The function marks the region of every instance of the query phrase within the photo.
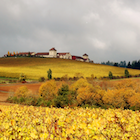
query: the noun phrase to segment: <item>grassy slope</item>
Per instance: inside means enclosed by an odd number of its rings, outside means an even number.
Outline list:
[[[61,77],[65,75],[66,73],[69,77],[73,77],[75,74],[76,73],[80,73],[84,75],[82,76],[89,77],[93,74],[97,77],[104,76],[108,76],[109,71],[111,71],[112,72],[114,76],[119,76],[124,75],[124,68],[122,68],[110,66],[105,65],[97,64],[82,62],[71,60],[67,60],[56,58],[0,58],[0,76],[15,77],[19,77],[20,74],[23,73],[27,76],[27,78],[33,79],[37,79],[42,76],[46,78],[47,76],[47,71],[49,68],[51,69],[53,73],[53,77]],[[140,70],[138,70],[128,69],[131,75],[140,74]]]

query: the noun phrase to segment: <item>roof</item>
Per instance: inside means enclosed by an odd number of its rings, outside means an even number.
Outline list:
[[[39,52],[41,53],[37,53],[34,55],[49,55],[49,52]]]
[[[55,48],[51,48],[50,51],[54,50],[55,51],[57,50]]]
[[[84,56],[89,56],[86,54],[86,53],[82,55]]]
[[[73,56],[71,57],[76,57],[78,59],[84,59],[82,57],[78,56]]]
[[[70,53],[68,52],[64,53],[57,53],[57,54],[61,55],[65,55]]]

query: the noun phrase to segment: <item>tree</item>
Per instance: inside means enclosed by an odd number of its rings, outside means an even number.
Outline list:
[[[47,82],[42,84],[39,89],[39,95],[44,99],[48,101],[51,100],[56,96],[57,96],[57,91],[58,91],[56,83],[54,80],[49,80],[51,81],[47,81]]]
[[[15,51],[13,51],[13,55],[15,56]]]
[[[129,60],[127,67],[127,68],[131,68],[131,65]]]
[[[8,50],[8,56],[10,56],[10,52]]]
[[[48,78],[49,80],[52,79],[52,70],[50,68],[47,72],[48,74]]]
[[[28,51],[28,56],[31,57],[31,53],[29,52]]]
[[[58,96],[54,99],[54,103],[56,107],[62,107],[67,106],[70,101],[69,102],[68,96],[69,92],[69,88],[68,85],[64,84],[66,85],[62,85],[62,86],[58,91]]]
[[[113,75],[111,71],[109,71],[109,78],[112,79],[113,79]]]
[[[118,63],[113,63],[115,64],[113,65],[118,67]]]
[[[129,73],[127,69],[125,69],[125,77],[129,78],[127,77],[129,77]]]

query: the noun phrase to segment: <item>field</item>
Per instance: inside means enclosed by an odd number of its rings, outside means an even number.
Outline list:
[[[10,92],[15,92],[19,87],[23,86],[23,85],[23,84],[0,84],[0,101],[6,101],[6,100],[8,97]],[[34,93],[34,94],[38,92],[39,86],[40,88],[41,83],[35,83],[33,84],[25,84],[24,83],[24,87],[25,86]]]
[[[52,108],[37,107],[29,106],[31,107],[17,105],[13,106],[8,106],[0,105],[0,140],[10,139],[9,140],[15,139],[36,140],[34,139],[45,140],[49,140],[53,139],[58,140],[86,140],[110,140],[108,139],[118,140],[122,139],[123,140],[136,140],[140,139],[140,112],[138,111],[133,112],[129,110],[113,109],[104,110],[102,109],[91,109],[85,108],[87,109],[77,108],[73,109],[67,108],[62,109]]]
[[[27,79],[40,79],[38,78],[43,77],[47,78],[47,73],[48,69],[51,69],[52,71],[52,76],[55,77],[61,77],[65,75],[69,75],[67,76],[70,77],[76,76],[77,73],[79,73],[83,76],[86,77],[90,77],[92,73],[95,77],[100,78],[98,77],[108,76],[109,71],[111,71],[112,72],[114,76],[124,76],[124,68],[117,67],[91,63],[81,62],[73,60],[67,60],[56,58],[0,58],[0,76],[3,77],[14,77],[18,78],[22,72],[23,73],[26,75]],[[136,75],[140,74],[140,70],[128,69],[130,75]]]
[[[24,105],[17,105],[4,102],[0,102],[0,140],[9,139],[7,140],[18,139],[33,140],[35,139],[44,140],[49,140],[53,139],[60,140],[71,140],[75,139],[88,140],[94,139],[95,140],[107,140],[112,139],[117,140],[121,139],[126,140],[135,140],[140,138],[140,112],[138,111],[127,110],[119,109],[110,109],[92,108],[94,109],[88,108],[74,107],[73,109],[68,107],[63,108],[57,108],[51,107],[53,108],[43,107],[36,107]],[[121,82],[118,90],[122,90],[119,88],[125,88],[121,91],[126,92],[128,87],[130,92],[133,91],[129,89],[136,89],[138,93],[140,91],[139,87],[140,79],[135,79],[129,78],[131,79],[127,79],[112,81],[108,81],[94,80],[89,82],[93,85],[98,85],[104,89],[113,87]],[[15,91],[20,87],[24,85],[35,94],[36,94],[39,88],[42,83],[32,83],[22,84],[18,83],[14,84],[0,84],[0,92],[0,99],[8,98],[8,91]],[[109,93],[109,100],[116,99]],[[122,97],[119,93],[117,97],[120,102]],[[74,81],[71,82],[66,83],[70,85],[76,82]],[[124,87],[123,82],[128,86]],[[105,94],[108,92],[104,90]],[[61,83],[59,81],[57,84]]]

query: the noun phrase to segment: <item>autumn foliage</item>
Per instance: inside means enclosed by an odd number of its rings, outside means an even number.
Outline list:
[[[45,99],[46,100],[52,100],[57,94],[57,89],[58,91],[56,84],[57,83],[53,80],[49,80],[51,81],[47,81],[47,82],[42,84],[39,89],[39,95]]]
[[[129,109],[136,110],[140,109],[140,83],[133,80],[124,80],[117,82],[113,84],[108,81],[88,82],[86,78],[81,78],[72,84],[62,81],[56,82],[55,80],[51,80],[47,81],[40,86],[38,94],[39,99],[36,101],[40,106],[42,103],[45,107],[45,105],[44,101],[47,101],[47,106],[50,105],[58,107],[73,106],[91,106],[105,108],[116,108]],[[28,87],[23,86],[23,87],[18,88],[14,95],[15,96],[19,98],[21,97],[25,98],[31,95],[30,91],[26,88]]]

